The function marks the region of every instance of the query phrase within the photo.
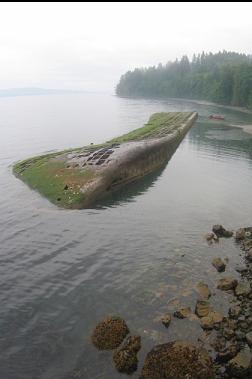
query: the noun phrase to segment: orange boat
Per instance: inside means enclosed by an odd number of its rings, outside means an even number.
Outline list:
[[[209,116],[210,119],[225,120],[225,117],[223,115],[213,114]]]

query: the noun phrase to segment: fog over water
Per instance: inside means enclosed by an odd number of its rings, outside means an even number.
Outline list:
[[[186,54],[191,58],[193,54],[212,51],[214,53],[224,49],[247,54],[251,53],[251,24],[252,4],[243,2],[189,3],[159,3],[66,3],[0,3],[0,45],[1,49],[0,66],[0,89],[22,87],[34,87],[104,91],[113,92],[121,74],[136,67],[156,65],[160,62],[164,64]]]

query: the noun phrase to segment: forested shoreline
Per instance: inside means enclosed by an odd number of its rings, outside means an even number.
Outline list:
[[[145,68],[137,68],[122,75],[119,82],[116,87],[116,94],[120,96],[169,97],[193,99],[199,99],[214,102],[219,104],[252,108],[252,56],[233,52],[222,51],[215,54],[209,53],[194,54],[191,62],[186,55],[179,60],[173,62],[169,62],[164,65],[160,63],[156,66]]]

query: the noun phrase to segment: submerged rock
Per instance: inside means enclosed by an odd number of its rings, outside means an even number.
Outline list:
[[[182,341],[174,341],[154,347],[147,355],[140,377],[142,379],[183,379],[187,378],[194,379],[213,379],[214,377],[213,363],[209,355],[204,349],[200,349],[188,342]]]
[[[141,349],[141,337],[139,336],[129,336],[121,348],[115,352],[113,356],[113,360],[115,364],[116,369],[120,372],[128,374],[132,374],[133,372],[137,370],[138,361],[137,356],[138,351]]]
[[[231,278],[227,277],[228,278],[223,278],[218,281],[218,283],[217,288],[221,290],[226,290],[224,291],[235,289],[238,283],[236,279]]]
[[[195,288],[198,293],[203,299],[207,299],[211,296],[211,292],[207,284],[203,283],[204,282],[200,282],[196,284]]]
[[[111,350],[119,347],[122,342],[129,332],[126,322],[122,318],[115,316],[109,316],[100,322],[98,324],[95,328],[92,334],[91,339],[95,347],[100,350]]]
[[[220,258],[214,258],[212,262],[212,264],[216,269],[219,272],[221,272],[225,271],[226,265],[222,259]]]

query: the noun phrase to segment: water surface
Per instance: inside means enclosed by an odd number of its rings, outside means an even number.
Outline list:
[[[0,98],[0,172],[1,182],[0,219],[0,350],[0,379],[73,379],[81,378],[117,379],[121,376],[114,370],[111,353],[97,352],[90,342],[90,334],[98,321],[108,314],[118,314],[125,318],[132,332],[141,334],[143,347],[139,356],[141,366],[146,353],[156,344],[183,337],[195,342],[199,339],[208,346],[208,340],[195,321],[173,319],[168,331],[157,320],[162,313],[174,310],[179,304],[194,307],[197,296],[193,288],[198,281],[203,280],[208,283],[214,294],[211,301],[219,311],[227,312],[229,296],[216,290],[216,279],[226,274],[218,274],[211,265],[212,257],[219,256],[230,258],[226,273],[238,276],[234,269],[241,261],[240,252],[230,239],[209,247],[202,237],[217,222],[229,228],[251,225],[252,155],[252,136],[239,129],[208,121],[207,116],[211,113],[222,113],[231,124],[240,122],[252,124],[252,115],[228,109],[184,101],[166,100],[123,99],[102,94],[77,94],[25,97]],[[12,175],[12,166],[15,161],[44,152],[102,142],[145,124],[152,113],[162,111],[188,111],[197,110],[200,116],[165,168],[116,194],[95,208],[84,210],[62,210],[51,204]],[[140,376],[138,371],[132,378]]]

